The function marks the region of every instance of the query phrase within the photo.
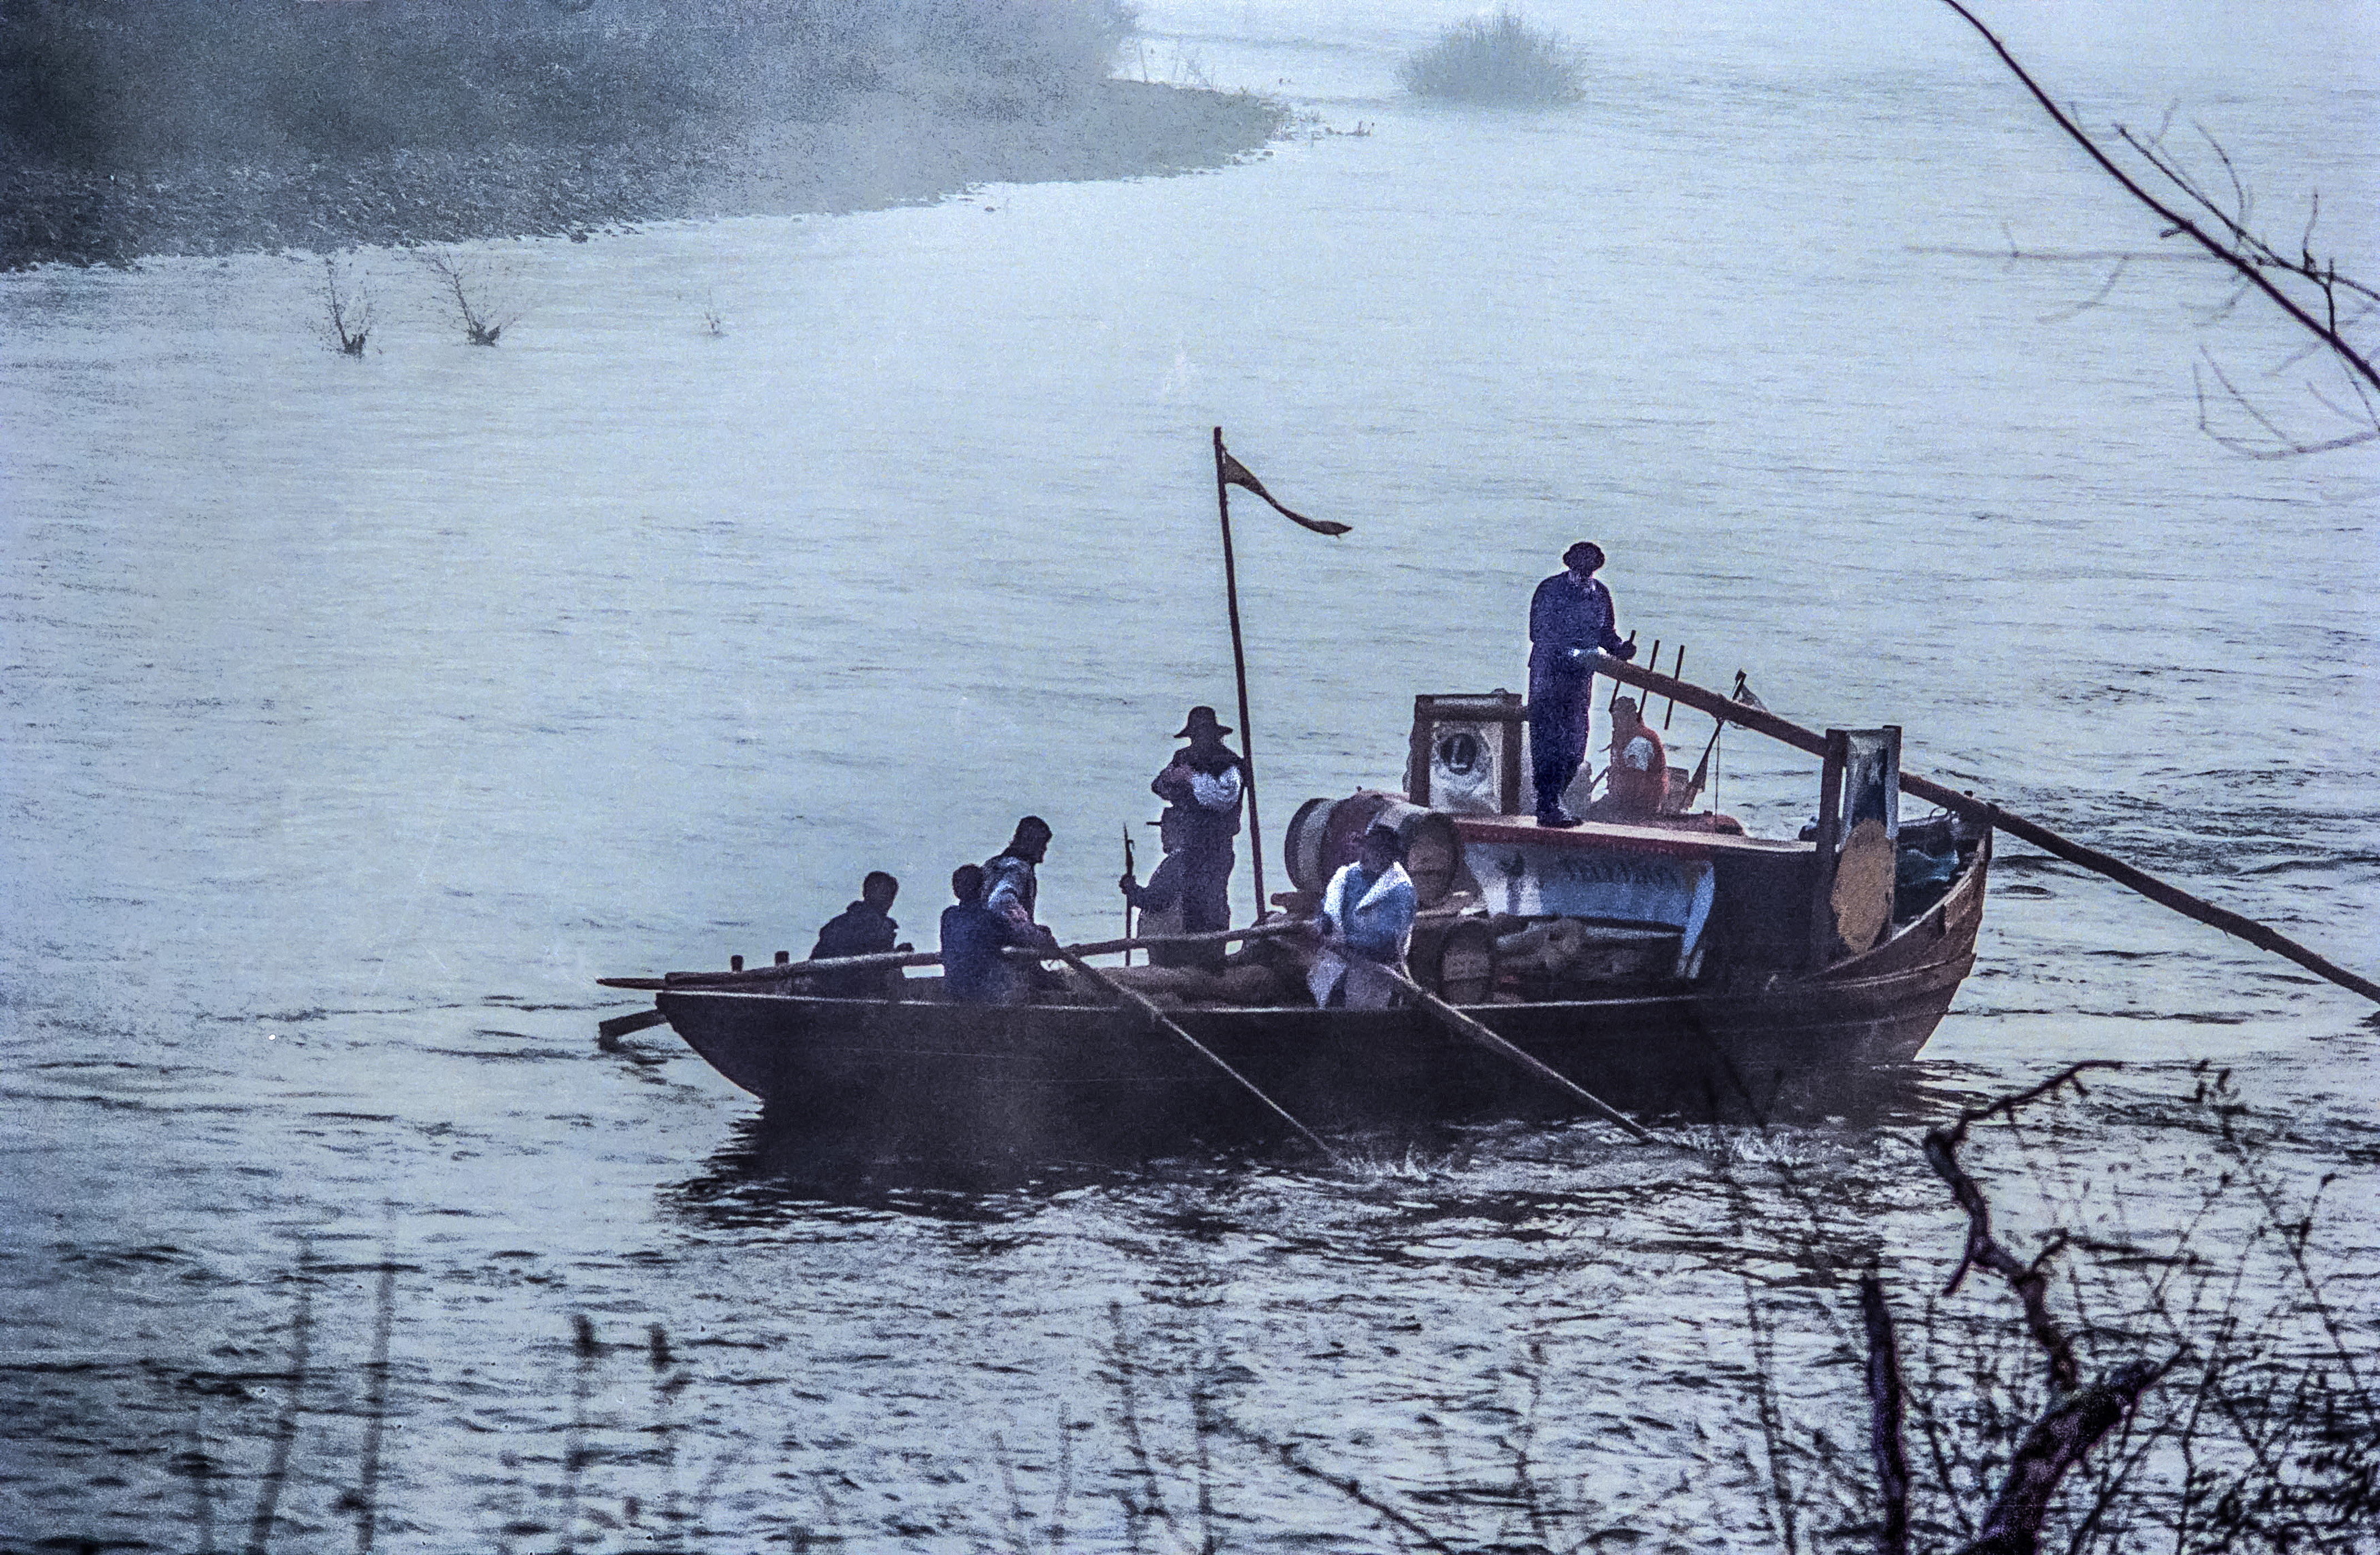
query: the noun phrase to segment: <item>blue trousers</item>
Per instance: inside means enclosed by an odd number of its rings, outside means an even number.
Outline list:
[[[1528,710],[1534,784],[1537,809],[1542,813],[1556,807],[1582,764],[1588,741],[1594,674],[1535,669],[1530,677]]]
[[[1231,928],[1232,917],[1229,897],[1230,879],[1235,864],[1234,850],[1228,844],[1220,848],[1184,849],[1181,856],[1184,862],[1182,902],[1184,930],[1190,933],[1220,931]],[[1222,945],[1198,952],[1196,964],[1220,967],[1224,954]]]

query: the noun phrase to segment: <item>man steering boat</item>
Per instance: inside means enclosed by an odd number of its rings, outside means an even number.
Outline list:
[[[1593,656],[1599,650],[1623,661],[1633,659],[1634,644],[1615,632],[1615,608],[1608,588],[1593,575],[1606,564],[1605,553],[1593,542],[1578,541],[1562,553],[1563,570],[1539,583],[1531,602],[1528,711],[1536,820],[1541,826],[1572,828],[1580,822],[1562,804],[1562,795],[1577,773],[1588,743],[1594,674]]]

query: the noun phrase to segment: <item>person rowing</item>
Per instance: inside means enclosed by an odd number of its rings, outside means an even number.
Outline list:
[[[1017,979],[1002,960],[1002,951],[1008,942],[1007,924],[983,905],[984,869],[977,864],[965,864],[953,871],[951,883],[955,904],[942,910],[940,920],[940,945],[945,997],[952,1002],[979,1004],[1010,1002]]]
[[[1320,942],[1306,980],[1317,1006],[1382,1010],[1392,1004],[1400,978],[1406,976],[1405,960],[1417,908],[1417,893],[1402,864],[1404,846],[1395,829],[1375,824],[1363,834],[1357,860],[1335,872],[1310,928]]]

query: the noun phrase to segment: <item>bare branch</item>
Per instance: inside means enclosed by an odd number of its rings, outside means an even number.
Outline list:
[[[1927,1160],[1970,1218],[1966,1245],[1961,1259],[1947,1284],[1945,1294],[1955,1292],[1970,1268],[1981,1267],[2001,1276],[2021,1300],[2029,1331],[2047,1355],[2051,1385],[2061,1393],[2074,1388],[2080,1379],[2070,1336],[2065,1334],[2049,1313],[2046,1299],[2048,1261],[2064,1246],[2064,1236],[2055,1236],[2030,1264],[2020,1261],[1993,1233],[1989,1203],[1980,1187],[1958,1162],[1956,1153],[1973,1124],[1996,1115],[2012,1116],[2018,1109],[2048,1096],[2070,1083],[2082,1092],[2080,1075],[2090,1069],[2121,1069],[2122,1063],[2112,1061],[2088,1061],[2071,1065],[2032,1088],[1964,1112],[1949,1128],[1929,1131],[1923,1144]]]
[[[2212,372],[2238,410],[2257,423],[2273,441],[2269,446],[2216,431],[2207,416],[2203,381],[2199,383],[2200,428],[2205,434],[2228,450],[2255,459],[2281,459],[2347,448],[2380,439],[2380,414],[2353,382],[2373,425],[2321,443],[2291,439],[2272,419],[2263,413],[2233,384],[2210,355],[2202,351],[2203,364],[2194,364],[2194,376],[2200,366]]]
[[[512,315],[498,316],[473,297],[471,288],[479,280],[448,254],[432,253],[423,256],[423,263],[445,283],[454,297],[469,344],[492,347],[514,321]]]
[[[2217,239],[2194,222],[2151,194],[2113,161],[2066,110],[2060,109],[2016,60],[1995,33],[1959,0],[1943,1],[1967,21],[1985,40],[2060,128],[2130,194],[2166,222],[2178,235],[2185,235],[2234,269],[2300,325],[2324,340],[2346,368],[2373,385],[2380,388],[2380,370],[2326,322],[2316,318],[2272,284],[2256,262]]]
[[[1961,1555],[2037,1555],[2041,1526],[2058,1484],[2137,1403],[2140,1397],[2173,1364],[2135,1360],[2101,1381],[2068,1391],[2032,1427],[2016,1452],[2001,1490],[1987,1513],[1978,1538],[1965,1547]]]
[[[1908,1549],[1910,1474],[1905,1446],[1902,1389],[1894,1326],[1880,1279],[1871,1273],[1861,1278],[1860,1297],[1868,1346],[1866,1381],[1871,1408],[1871,1448],[1877,1472],[1884,1515],[1878,1540],[1879,1555],[1905,1555]]]

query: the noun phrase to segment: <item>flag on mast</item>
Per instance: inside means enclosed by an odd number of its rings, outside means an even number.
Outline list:
[[[1220,480],[1226,484],[1236,485],[1252,492],[1283,516],[1313,532],[1335,537],[1351,531],[1352,526],[1335,521],[1313,519],[1294,512],[1271,495],[1259,480],[1226,449],[1222,454]]]

